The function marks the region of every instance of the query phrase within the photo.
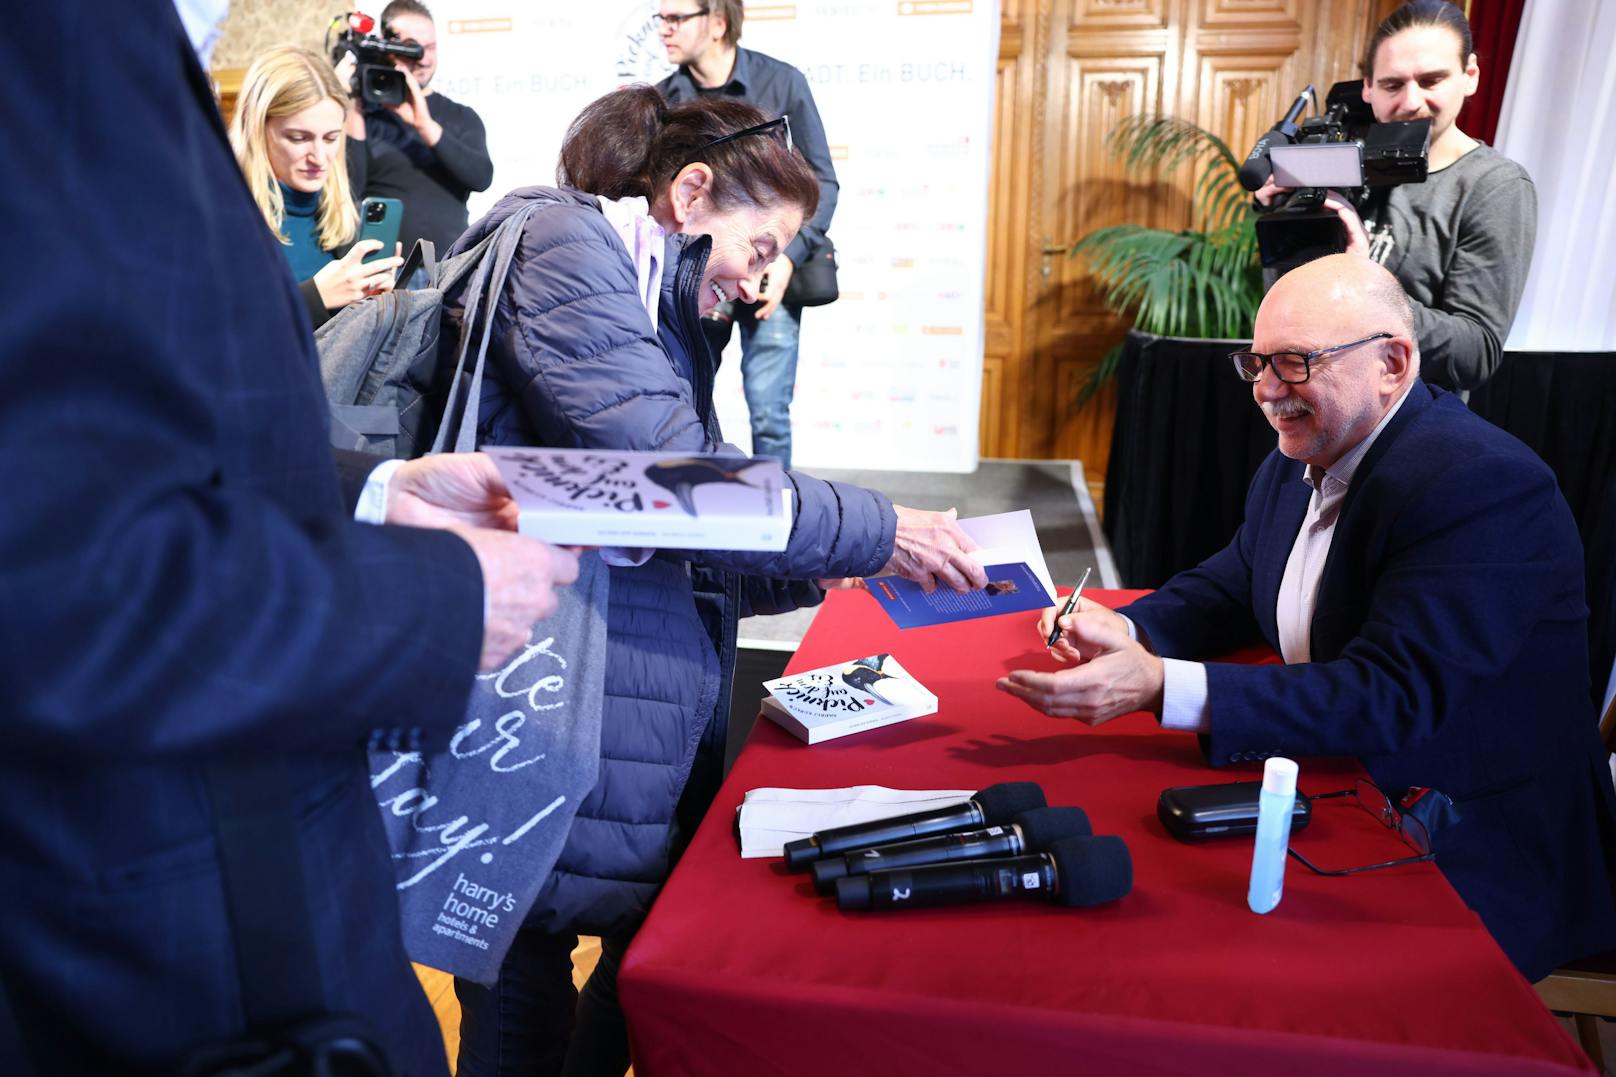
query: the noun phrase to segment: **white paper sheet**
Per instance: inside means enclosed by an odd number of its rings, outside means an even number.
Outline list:
[[[785,844],[827,829],[952,806],[968,800],[976,790],[901,790],[870,785],[831,789],[798,789],[767,787],[748,791],[736,815],[742,858],[780,857]]]
[[[1014,559],[1025,561],[1044,586],[1052,601],[1058,593],[1047,566],[1030,512],[1024,509],[1010,512],[958,520],[960,528],[982,547],[995,549],[1002,554],[1012,551],[1019,555]]]

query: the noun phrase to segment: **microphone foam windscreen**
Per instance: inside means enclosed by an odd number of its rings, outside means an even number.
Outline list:
[[[1013,817],[1025,811],[1046,806],[1046,799],[1040,786],[1036,783],[1023,781],[1002,783],[987,787],[976,793],[972,799],[981,807],[987,825],[1001,825],[1011,822]]]
[[[1059,888],[1054,900],[1057,904],[1074,907],[1088,907],[1119,899],[1131,891],[1133,875],[1131,857],[1123,840],[1115,836],[1071,837],[1055,841],[1046,851],[1054,860]]]
[[[1015,816],[1013,822],[1021,828],[1028,850],[1043,851],[1057,840],[1069,837],[1089,837],[1092,833],[1091,825],[1084,811],[1076,807],[1043,807],[1022,812]]]

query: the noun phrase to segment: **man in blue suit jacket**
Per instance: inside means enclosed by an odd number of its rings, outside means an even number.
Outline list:
[[[1522,972],[1536,980],[1564,961],[1616,946],[1616,915],[1606,870],[1616,845],[1612,786],[1590,707],[1581,551],[1573,519],[1549,469],[1519,442],[1468,411],[1458,398],[1422,383],[1408,299],[1383,267],[1342,254],[1313,262],[1282,277],[1263,302],[1242,371],[1280,440],[1251,483],[1243,526],[1227,548],[1116,614],[1087,601],[1063,625],[1057,656],[1079,664],[1053,673],[1016,671],[998,685],[1049,713],[1097,723],[1143,708],[1161,716],[1164,727],[1199,731],[1214,765],[1285,756],[1354,756],[1394,801],[1416,786],[1439,790],[1454,801],[1460,820],[1432,833],[1436,862]],[[1200,661],[1261,640],[1283,655],[1285,666],[1254,666]]]
[[[219,761],[277,760],[302,880],[265,888],[311,920],[319,996],[287,1001],[296,1012],[343,1011],[363,1017],[400,1075],[446,1072],[437,1025],[404,956],[384,835],[365,769],[365,746],[431,746],[461,721],[475,670],[525,642],[533,620],[554,608],[551,586],[576,572],[571,556],[507,532],[473,529],[511,507],[489,487],[482,458],[404,465],[391,490],[387,519],[461,524],[457,532],[356,524],[339,488],[309,325],[292,279],[241,178],[202,71],[171,4],[150,0],[111,19],[98,4],[69,0],[12,11],[0,48],[0,226],[11,259],[0,317],[0,456],[6,471],[0,532],[0,1071],[60,1074],[172,1073],[195,1046],[241,1035],[245,1021],[237,938],[265,925],[230,923],[204,767]]]

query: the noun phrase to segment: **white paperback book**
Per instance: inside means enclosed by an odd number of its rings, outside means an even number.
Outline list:
[[[489,447],[483,450],[492,458],[520,508],[519,531],[553,544],[650,548],[778,551],[786,547],[791,527],[790,493],[778,460],[732,455],[545,448]]]
[[[938,698],[917,681],[889,654],[877,654],[763,682],[770,695],[762,701],[762,713],[809,745],[937,712]]]

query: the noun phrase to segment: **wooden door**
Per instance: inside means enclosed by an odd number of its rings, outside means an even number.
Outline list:
[[[1331,82],[1356,77],[1358,56],[1385,0],[1003,0],[990,208],[981,445],[985,457],[1080,458],[1099,503],[1116,402],[1110,389],[1080,410],[1073,406],[1080,388],[1107,349],[1122,338],[1128,323],[1106,311],[1082,265],[1059,252],[1096,228],[1127,221],[1174,229],[1189,224],[1188,173],[1142,177],[1128,174],[1104,146],[1105,136],[1120,118],[1142,111],[1192,118],[1243,154],[1309,81],[1323,94]]]

